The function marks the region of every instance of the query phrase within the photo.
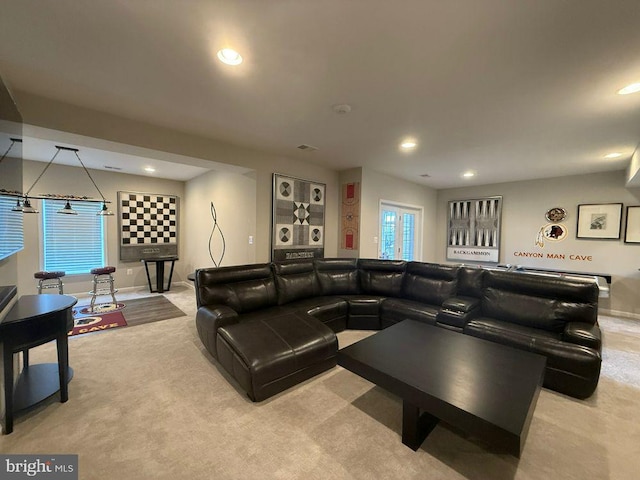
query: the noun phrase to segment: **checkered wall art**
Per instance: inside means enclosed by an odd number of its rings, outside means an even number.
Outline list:
[[[118,208],[120,247],[120,261],[134,261],[155,256],[178,255],[178,229],[179,197],[170,195],[132,192],[118,192]]]
[[[319,258],[324,257],[324,225],[326,184],[299,179],[278,174],[274,174],[273,181],[273,212],[272,235],[272,259],[275,261],[292,259]]]

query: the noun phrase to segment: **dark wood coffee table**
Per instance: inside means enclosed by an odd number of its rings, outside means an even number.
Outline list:
[[[439,420],[519,457],[522,451],[532,416],[543,380],[546,358],[542,356],[415,321],[405,320],[374,335],[340,350],[337,356],[338,364],[402,398],[403,402],[402,442],[416,451]]]

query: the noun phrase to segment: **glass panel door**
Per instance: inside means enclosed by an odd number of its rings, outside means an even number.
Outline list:
[[[381,204],[380,237],[379,259],[391,259],[411,261],[420,259],[418,253],[420,242],[420,236],[421,210],[415,209],[383,203]]]
[[[400,254],[402,259],[407,261],[411,261],[415,259],[414,256],[416,235],[415,228],[416,214],[412,213],[402,212],[402,246]]]
[[[381,217],[381,233],[380,252],[379,259],[394,259],[397,246],[397,226],[398,214],[396,210],[390,207],[383,206]]]

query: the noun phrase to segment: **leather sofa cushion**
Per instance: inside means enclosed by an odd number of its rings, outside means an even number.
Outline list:
[[[320,296],[307,299],[298,300],[286,305],[284,308],[289,308],[305,312],[314,318],[319,320],[329,326],[335,332],[341,331],[345,329],[348,312],[348,303],[344,298],[336,296]]]
[[[262,318],[220,328],[218,332],[218,349],[220,362],[248,393],[251,398],[257,401],[267,398],[263,390],[273,394],[269,385],[281,379],[285,379],[316,364],[325,365],[328,360],[335,359],[338,345],[335,333],[319,321],[302,312],[291,312],[278,316],[266,316]]]
[[[469,321],[464,328],[464,333],[477,337],[546,356],[548,368],[572,372],[572,374],[590,378],[598,376],[600,370],[601,360],[600,354],[595,349],[562,341],[561,336],[554,333],[483,317]]]
[[[273,263],[276,284],[278,295],[278,304],[281,305],[287,304],[296,300],[313,297],[319,293],[318,284],[312,261],[293,261],[289,262]]]
[[[403,279],[406,266],[406,262],[402,261],[359,259],[358,266],[360,270],[360,289],[363,294],[372,295],[379,295],[393,297],[401,297],[401,292]]]
[[[380,307],[385,297],[379,296],[359,295],[343,296],[349,306],[349,315],[379,315],[380,311]]]
[[[239,317],[236,311],[225,305],[220,305],[216,306],[203,306],[198,309],[196,315],[196,325],[199,336],[206,348],[213,357],[217,358],[216,344],[217,330],[222,326],[239,322]]]
[[[439,310],[438,306],[432,306],[413,300],[393,298],[387,298],[382,302],[381,311],[381,319],[383,328],[407,319],[415,320],[433,325],[436,323],[436,316]]]
[[[601,332],[599,326],[581,322],[571,322],[566,325],[562,338],[568,342],[586,346],[599,350],[601,349]]]
[[[483,279],[483,288],[490,287],[503,290],[524,293],[528,295],[549,298],[562,298],[566,301],[596,303],[598,302],[599,290],[595,282],[572,277],[552,277],[544,275],[493,270],[486,270]]]
[[[354,295],[360,292],[359,287],[357,263],[357,259],[315,259],[314,262],[317,277],[322,295]]]
[[[482,302],[482,317],[489,317],[522,325],[559,333],[563,331],[567,323],[585,318],[590,319],[593,313],[594,305],[582,303],[574,303],[553,298],[547,298],[493,288],[484,288]]]
[[[541,328],[549,328],[548,322],[554,323],[553,328],[556,332],[564,327],[564,322],[579,321],[593,324],[597,323],[597,310],[599,290],[595,282],[576,278],[562,277],[552,277],[545,275],[499,271],[486,271],[483,277],[483,296],[488,288],[534,298],[545,299],[556,302],[552,308],[557,308],[554,319],[547,317],[541,322]],[[483,313],[485,303],[483,298]],[[492,314],[487,316],[496,316]]]
[[[485,270],[478,267],[472,267],[464,266],[460,268],[459,274],[457,295],[462,296],[476,297],[478,298],[482,297],[483,278]]]
[[[275,282],[271,269],[271,264],[260,264],[215,268],[200,269],[196,271],[196,293],[198,307],[205,305],[226,305],[239,313],[248,312],[277,304],[277,294]]]
[[[458,267],[449,265],[443,265],[415,262],[410,262],[407,266],[403,282],[402,293],[403,297],[433,305],[440,305],[448,298],[456,295]]]
[[[459,331],[461,331],[469,320],[468,315],[462,312],[454,311],[443,310],[438,312],[436,317],[436,321],[439,326],[441,326]]]

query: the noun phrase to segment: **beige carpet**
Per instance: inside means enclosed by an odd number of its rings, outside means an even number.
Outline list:
[[[195,301],[191,290],[167,294],[188,316],[155,323],[70,339],[70,354],[75,376],[70,385],[70,400],[63,405],[54,400],[17,419],[13,434],[0,437],[0,451],[7,453],[78,453],[81,479],[494,479],[631,479],[640,476],[640,430],[637,419],[640,402],[640,324],[631,320],[601,319],[606,335],[603,375],[595,397],[583,402],[544,389],[541,393],[521,460],[496,452],[440,424],[416,453],[400,444],[401,404],[398,398],[339,367],[257,405],[232,386],[202,348],[194,326]],[[53,343],[31,350],[32,362],[54,360]],[[348,331],[338,335],[342,346],[362,338],[368,333]]]

